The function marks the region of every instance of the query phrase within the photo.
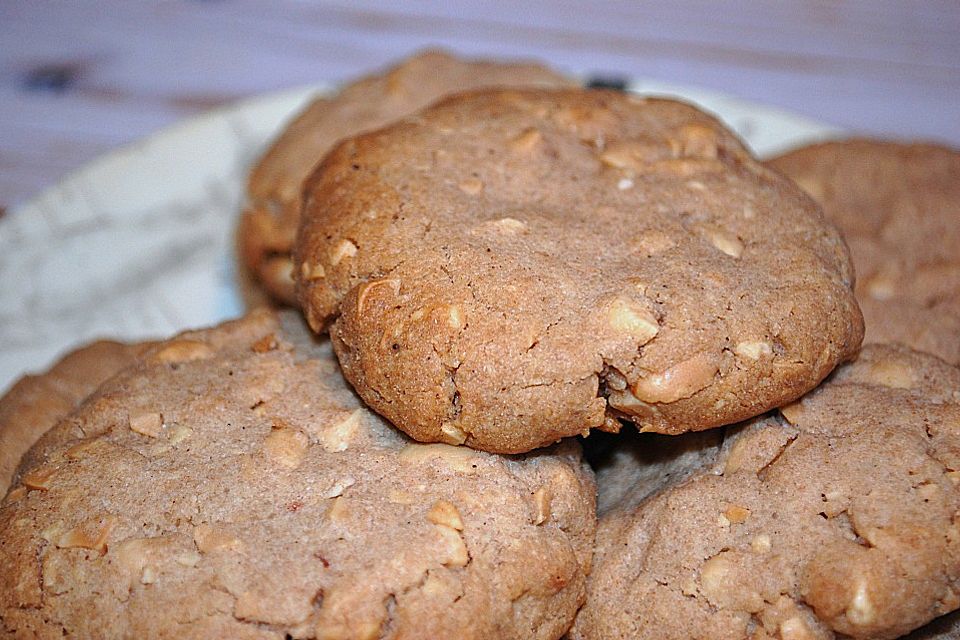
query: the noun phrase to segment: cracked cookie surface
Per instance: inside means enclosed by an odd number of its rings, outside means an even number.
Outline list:
[[[360,79],[345,86],[335,96],[315,99],[288,125],[252,170],[248,182],[248,204],[242,214],[238,232],[239,252],[244,263],[270,295],[284,304],[295,304],[291,255],[300,215],[302,183],[321,159],[340,139],[365,131],[375,129],[406,116],[446,95],[484,86],[565,86],[573,82],[537,64],[463,59],[441,51],[425,51],[402,62],[387,71]]]
[[[600,513],[594,569],[588,582],[588,602],[579,614],[571,636],[577,640],[624,639],[761,639],[896,638],[958,607],[960,597],[960,370],[938,359],[900,346],[868,345],[856,362],[841,366],[821,387],[776,414],[724,429],[668,439],[650,434],[635,435],[597,467]],[[935,638],[953,623],[948,620],[912,637]]]
[[[314,330],[329,328],[345,374],[368,404],[418,440],[448,442],[496,452],[521,452],[594,428],[617,430],[620,416],[653,431],[669,433],[704,429],[741,420],[797,398],[857,350],[862,334],[861,318],[851,291],[852,272],[846,247],[813,202],[792,183],[755,162],[738,140],[713,118],[688,105],[607,91],[479,91],[450,98],[390,127],[346,141],[329,154],[308,182],[295,270],[301,302]]]
[[[904,144],[862,139],[855,139],[807,146],[769,161],[769,165],[791,177],[821,204],[827,217],[840,228],[849,244],[857,276],[856,294],[865,319],[867,342],[899,342],[960,365],[960,151],[932,144]]]
[[[0,399],[0,496],[6,493],[21,458],[42,435],[75,408],[103,382],[124,368],[134,363],[148,343],[126,344],[110,341],[98,341],[79,348],[65,356],[44,373],[22,377]]]
[[[260,312],[213,329],[187,333],[150,347],[139,362],[113,378],[39,441],[23,460],[18,481],[0,507],[0,634],[27,637],[321,638],[325,640],[428,637],[499,638],[558,638],[566,631],[583,599],[596,519],[593,480],[574,441],[530,456],[499,456],[441,444],[423,445],[412,441],[362,405],[340,375],[328,343],[315,342],[297,315]]]

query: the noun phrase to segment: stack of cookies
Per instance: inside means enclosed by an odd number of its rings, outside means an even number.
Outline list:
[[[238,235],[251,298],[270,303],[226,324],[140,345],[100,342],[73,353],[44,375],[23,378],[0,402],[0,635],[19,638],[239,638],[369,640],[380,638],[703,639],[950,638],[959,632],[960,584],[960,258],[960,153],[935,146],[856,141],[819,144],[762,164],[716,119],[685,103],[584,88],[538,65],[465,61],[430,51],[311,104],[290,124],[252,171]]]

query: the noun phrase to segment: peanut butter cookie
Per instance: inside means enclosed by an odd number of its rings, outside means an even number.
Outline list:
[[[17,483],[0,507],[0,631],[18,637],[360,639],[387,638],[559,638],[583,601],[596,521],[593,478],[574,441],[530,456],[505,457],[447,445],[415,443],[363,406],[340,375],[328,343],[316,343],[298,316],[260,312],[213,329],[188,333],[151,347],[136,364],[111,379],[74,412],[45,435],[23,460]]]
[[[686,104],[607,91],[492,90],[454,96],[390,127],[345,141],[329,154],[308,182],[296,268],[301,303],[314,330],[329,329],[346,376],[368,404],[417,440],[448,442],[496,452],[523,452],[593,428],[617,430],[622,416],[648,430],[673,434],[736,422],[788,402],[810,390],[838,364],[856,352],[862,337],[862,320],[852,293],[852,272],[846,246],[812,201],[788,180],[758,164],[734,136],[711,117]]]
[[[345,137],[380,127],[410,114],[443,96],[470,89],[491,86],[562,86],[572,84],[569,80],[539,65],[530,63],[465,60],[441,51],[425,51],[406,60],[383,73],[363,78],[344,87],[333,97],[315,99],[288,125],[251,172],[248,185],[248,204],[242,215],[238,234],[241,260],[272,297],[285,304],[295,304],[291,254],[299,222],[302,184],[313,168],[334,144]]]
[[[861,139],[810,145],[770,161],[770,165],[793,179],[822,205],[827,216],[840,228],[850,247],[857,276],[856,296],[865,316],[866,342],[900,342],[960,365],[960,151],[929,144],[903,144]]]
[[[579,614],[571,637],[578,639],[825,639],[839,637],[882,639],[898,637],[960,606],[960,370],[936,358],[899,346],[869,345],[855,362],[841,367],[818,389],[773,415],[727,429],[670,439],[650,434],[635,436],[597,468],[601,514],[594,568],[588,583],[588,602]],[[917,633],[916,638],[949,637],[950,619]]]
[[[146,348],[146,344],[128,345],[110,341],[99,341],[78,349],[66,356],[45,373],[25,376],[16,382],[0,400],[0,496],[6,493],[21,457],[42,435],[73,410],[107,379],[135,361],[139,353]]]

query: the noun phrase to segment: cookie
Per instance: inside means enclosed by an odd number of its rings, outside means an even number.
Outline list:
[[[151,348],[138,363],[111,379],[40,441],[24,459],[19,482],[0,507],[0,630],[17,637],[337,638],[558,638],[566,631],[583,599],[596,519],[592,476],[575,441],[529,456],[499,456],[446,445],[415,443],[363,406],[340,375],[328,343],[314,343],[297,316],[260,312],[214,329],[188,333]]]
[[[299,222],[302,184],[312,169],[334,144],[345,137],[380,127],[408,115],[446,95],[470,89],[489,86],[565,86],[572,82],[538,64],[462,59],[441,51],[425,51],[380,74],[370,76],[349,84],[333,97],[315,99],[284,130],[251,172],[248,185],[248,204],[242,215],[238,233],[242,260],[271,296],[286,304],[295,304],[290,255]]]
[[[818,389],[778,413],[722,430],[701,434],[699,443],[641,434],[613,454],[597,471],[600,513],[594,568],[588,583],[588,602],[579,614],[571,636],[576,640],[614,638],[745,638],[760,639],[895,638],[960,606],[960,371],[941,360],[900,346],[868,345],[854,363],[842,366]],[[952,624],[949,620],[915,636],[933,638]]]
[[[841,229],[850,247],[857,276],[856,294],[865,318],[867,342],[900,342],[960,365],[960,183],[960,151],[930,144],[901,144],[862,139],[814,144],[769,161],[771,166],[791,177],[822,205],[827,216]]]
[[[104,381],[133,362],[146,345],[130,345],[109,341],[99,341],[80,348],[64,357],[45,373],[25,376],[16,382],[0,400],[0,496],[6,493],[21,457],[43,434],[74,409]]]
[[[862,322],[852,294],[849,255],[839,236],[812,201],[789,181],[759,165],[735,137],[714,119],[689,105],[613,92],[573,90],[491,90],[451,97],[396,125],[345,141],[329,154],[306,184],[303,223],[296,256],[300,300],[315,331],[329,329],[346,376],[368,404],[419,441],[445,441],[494,452],[522,452],[592,428],[617,430],[622,416],[649,430],[673,434],[735,422],[790,401],[810,389],[859,347]]]

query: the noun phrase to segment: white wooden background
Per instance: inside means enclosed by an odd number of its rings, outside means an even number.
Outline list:
[[[20,203],[102,152],[150,133],[175,120],[250,95],[320,81],[339,81],[379,66],[428,44],[440,44],[468,54],[538,57],[570,72],[639,76],[721,90],[740,97],[782,106],[848,129],[874,135],[934,138],[960,145],[960,1],[899,2],[888,0],[812,1],[657,0],[653,1],[572,0],[376,2],[372,0],[333,2],[223,0],[146,2],[123,0],[0,0],[0,208]]]

